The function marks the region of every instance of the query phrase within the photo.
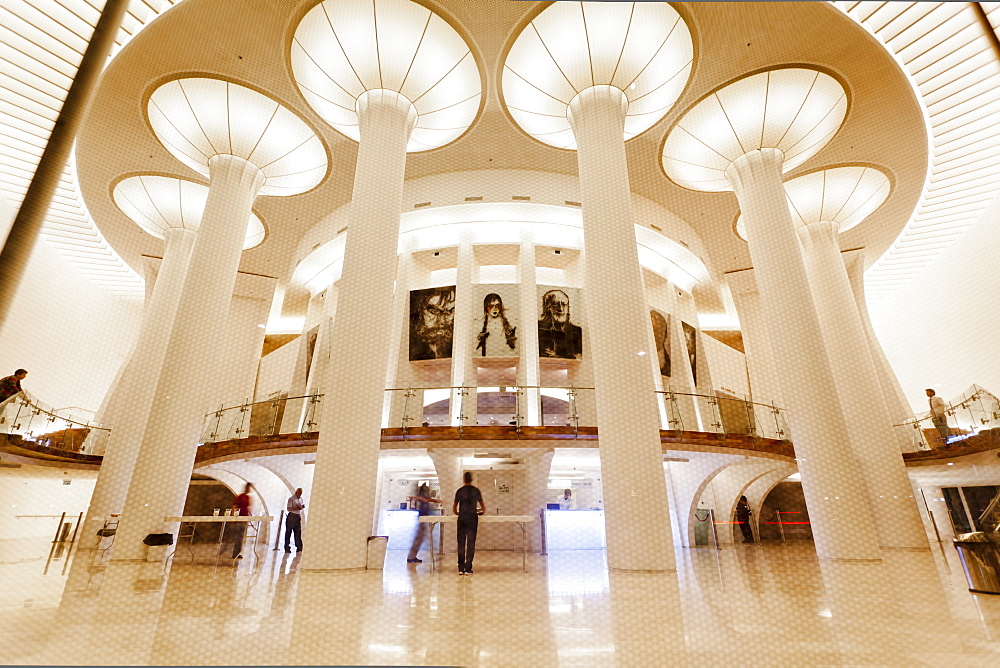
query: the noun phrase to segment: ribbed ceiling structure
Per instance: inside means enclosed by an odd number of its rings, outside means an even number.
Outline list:
[[[911,78],[927,113],[932,145],[931,168],[924,194],[911,220],[891,250],[868,271],[867,288],[871,300],[887,296],[919,272],[976,220],[1000,186],[1000,63],[992,39],[972,2],[838,2],[833,3],[876,36],[898,59]],[[0,194],[18,209],[104,3],[98,0],[4,0],[0,5]],[[72,159],[65,169],[43,232],[43,237],[88,277],[121,297],[142,299],[143,281],[108,247],[80,200]],[[119,48],[151,21],[182,0],[133,0],[118,39]],[[995,33],[1000,27],[1000,2],[980,2]]]
[[[0,5],[0,193],[15,209],[19,209],[98,19],[104,3],[99,0],[54,0],[47,2],[24,0],[4,0]],[[71,159],[64,169],[43,229],[43,239],[57,249],[86,277],[121,297],[141,300],[144,296],[143,281],[106,242],[92,221],[78,193],[75,160]],[[181,0],[133,0],[118,35],[113,55],[148,23]]]
[[[407,147],[411,153],[445,146],[463,134],[473,122],[481,104],[482,84],[474,56],[462,37],[443,19],[420,4],[406,0],[327,0],[309,11],[296,28],[291,51],[292,70],[299,89],[312,107],[341,133],[356,141],[361,139],[356,104],[362,94],[370,90],[387,89],[401,94],[415,107],[418,119]]]
[[[178,178],[155,175],[140,175],[127,178],[118,183],[113,192],[113,199],[124,214],[147,233],[162,239],[166,230],[176,228],[198,231],[209,194],[209,186]],[[244,250],[255,247],[264,240],[266,233],[263,223],[255,213],[251,213],[243,246]]]
[[[794,178],[785,182],[784,187],[793,223],[797,228],[816,222],[839,222],[841,233],[857,225],[879,208],[887,199],[891,191],[891,182],[887,175],[877,167],[853,165],[825,169]],[[747,240],[741,215],[736,222],[737,235]]]
[[[834,3],[871,32],[893,53],[911,78],[926,112],[930,133],[930,174],[920,201],[910,221],[889,251],[870,268],[866,275],[866,293],[871,303],[886,297],[926,267],[980,215],[1000,187],[1000,59],[974,3],[958,2],[838,2]],[[987,13],[994,32],[1000,27],[1000,2],[979,3]]]
[[[521,128],[535,139],[557,148],[576,149],[576,142],[567,115],[568,104],[583,90],[598,85],[609,85],[619,88],[628,100],[623,139],[627,140],[645,131],[660,119],[677,100],[689,78],[693,61],[693,45],[688,27],[674,9],[665,3],[558,2],[547,7],[520,33],[506,58],[503,68],[502,89],[507,109]]]

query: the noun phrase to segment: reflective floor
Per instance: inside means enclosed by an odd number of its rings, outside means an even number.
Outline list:
[[[198,551],[195,561],[184,548],[168,564],[109,565],[98,551],[50,555],[46,541],[0,541],[0,662],[19,664],[329,664],[511,666],[607,666],[720,665],[1000,665],[1000,596],[970,595],[952,547],[930,553],[888,552],[882,565],[818,563],[809,544],[732,546],[719,552],[710,549],[678,550],[678,575],[607,574],[602,552],[566,552],[528,558],[528,573],[521,572],[521,553],[483,552],[477,555],[474,577],[459,576],[447,554],[441,571],[432,574],[427,563],[408,566],[405,551],[389,551],[385,570],[336,575],[298,574],[298,555],[264,549],[237,564]]]

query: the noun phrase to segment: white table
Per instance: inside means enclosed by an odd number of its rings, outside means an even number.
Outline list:
[[[488,523],[517,523],[521,530],[523,542],[522,559],[522,569],[526,572],[527,539],[526,524],[534,522],[535,518],[530,515],[482,515],[478,517],[479,524]],[[435,516],[429,515],[419,517],[419,522],[429,524],[431,555],[431,564],[432,570],[436,568],[436,559],[434,549],[434,532],[435,526],[446,523],[457,524],[458,517],[454,515]],[[439,534],[439,542],[437,556],[442,556],[443,529]]]
[[[221,523],[222,525],[219,535],[217,554],[217,559],[220,552],[226,526],[229,522],[240,522],[254,525],[254,554],[256,554],[260,531],[260,523],[273,521],[273,516],[250,516],[228,515],[213,515],[209,516],[193,516],[165,517],[163,522],[187,524],[210,523]],[[188,549],[194,559],[194,553],[192,547],[195,533],[192,529]]]

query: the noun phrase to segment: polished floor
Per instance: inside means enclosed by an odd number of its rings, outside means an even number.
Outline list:
[[[167,564],[107,565],[105,553],[50,551],[47,541],[0,539],[0,662],[7,664],[137,664],[183,665],[326,664],[484,666],[849,665],[1000,666],[1000,596],[970,595],[952,547],[927,553],[887,552],[883,564],[843,564],[818,562],[809,543],[679,550],[677,575],[608,574],[602,552],[565,552],[528,558],[528,573],[522,573],[520,553],[484,552],[477,555],[475,576],[458,576],[449,554],[436,574],[426,564],[408,565],[403,551],[389,551],[385,570],[336,575],[298,574],[299,557],[263,548],[234,567],[228,559],[215,560],[202,548],[194,557],[182,548]]]

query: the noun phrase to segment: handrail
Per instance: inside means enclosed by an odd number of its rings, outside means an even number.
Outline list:
[[[30,449],[37,449],[38,446],[66,453],[103,454],[110,436],[111,429],[97,422],[78,419],[62,414],[24,390],[0,403],[0,433],[19,437],[22,444]],[[8,444],[17,445],[19,441],[15,440]]]
[[[901,429],[912,441],[913,446],[918,450],[940,449],[975,436],[981,432],[1000,428],[1000,399],[987,390],[977,385],[972,385],[969,389],[954,400],[946,403],[944,420],[936,424],[930,411],[923,411],[892,426],[897,429]]]
[[[581,437],[581,427],[597,427],[593,382],[545,385],[513,383],[484,385],[412,384],[385,387],[387,417],[383,427],[400,428],[404,440],[419,427],[458,427],[460,439],[464,429],[488,417],[488,426],[509,426],[520,435],[525,426],[565,426],[572,430],[572,438]],[[789,441],[790,437],[784,410],[772,403],[755,402],[735,393],[714,389],[670,386],[655,392],[666,405],[663,429],[715,433],[721,438],[734,434]],[[326,395],[321,388],[309,388],[275,392],[263,397],[248,397],[242,401],[222,403],[217,409],[206,413],[200,442],[204,444],[238,440],[249,437],[268,438],[280,435],[318,432],[321,413],[316,410]],[[446,414],[439,408],[425,414],[426,407],[439,402],[424,403],[425,397],[417,399],[419,392],[437,392],[443,395],[439,401],[448,403]],[[514,397],[498,404],[480,405],[478,397],[490,393],[500,393]],[[564,404],[555,404],[554,413],[547,402],[553,390]]]

